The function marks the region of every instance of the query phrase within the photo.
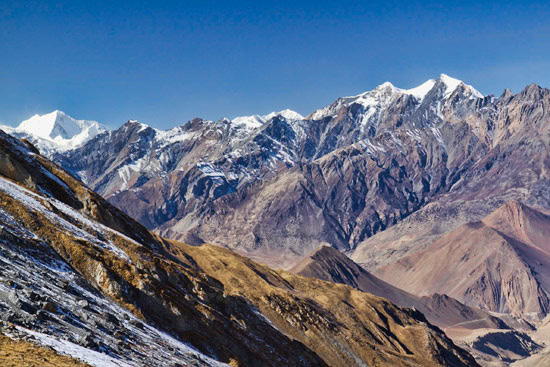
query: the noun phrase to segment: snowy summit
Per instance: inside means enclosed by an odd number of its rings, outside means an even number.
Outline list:
[[[483,95],[472,86],[464,83],[460,80],[451,77],[445,74],[441,74],[438,79],[430,79],[418,86],[410,89],[404,89],[396,87],[390,82],[386,82],[369,91],[353,96],[339,98],[336,102],[329,106],[318,110],[307,117],[311,119],[318,120],[328,116],[333,116],[335,112],[343,105],[359,104],[367,110],[367,117],[369,118],[386,105],[395,97],[401,95],[409,95],[415,98],[419,105],[425,100],[426,96],[431,95],[442,100],[447,100],[460,86],[464,86],[464,92],[470,99],[483,98]]]
[[[50,113],[42,115],[36,114],[29,119],[22,122],[15,128],[3,127],[4,129],[20,138],[25,137],[32,141],[43,153],[47,154],[52,151],[64,151],[76,148],[84,144],[99,134],[109,130],[97,121],[77,120],[61,111],[57,110]]]
[[[272,112],[266,115],[261,116],[259,115],[242,116],[234,118],[231,122],[235,125],[239,125],[244,126],[250,128],[256,128],[261,126],[268,121],[277,116],[281,116],[288,120],[301,120],[305,118],[302,115],[295,111],[288,109],[277,112]]]

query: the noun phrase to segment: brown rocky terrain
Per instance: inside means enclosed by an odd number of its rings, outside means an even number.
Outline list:
[[[428,346],[445,349],[452,343],[449,339],[436,340],[432,338],[440,331],[426,323],[419,328],[416,320],[423,320],[423,315],[408,309],[402,309],[394,306],[386,300],[367,293],[357,291],[350,287],[329,282],[301,277],[282,271],[275,271],[231,252],[211,245],[192,247],[174,243],[176,253],[181,252],[181,256],[189,255],[208,274],[223,283],[227,293],[243,296],[252,301],[259,311],[269,319],[276,328],[309,346],[331,365],[360,365],[364,362],[368,365],[428,365],[438,364],[439,352],[428,351],[426,354],[416,353]],[[465,360],[463,355],[455,354],[454,356],[448,355],[444,364],[452,365],[464,363],[475,365],[474,359]]]
[[[527,317],[537,315],[541,317],[547,314],[549,303],[547,295],[548,289],[548,262],[550,258],[547,252],[548,240],[544,235],[550,229],[550,217],[532,208],[514,201],[504,205],[481,221],[465,224],[444,235],[424,249],[377,269],[375,273],[383,279],[394,285],[420,295],[443,291],[462,302],[486,310]]]
[[[341,252],[331,247],[322,247],[289,270],[300,275],[348,285],[365,292],[386,298],[398,306],[413,308],[423,313],[429,322],[445,330],[452,328],[476,329],[483,328],[497,329],[502,328],[506,329],[509,327],[502,321],[479,309],[467,306],[458,301],[443,294],[434,294],[427,296],[419,297],[395,287],[374,276],[355,263]]]

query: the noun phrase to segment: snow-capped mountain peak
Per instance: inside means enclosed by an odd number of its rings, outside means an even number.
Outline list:
[[[71,139],[80,134],[85,130],[90,129],[97,130],[101,129],[106,130],[102,125],[95,121],[77,120],[68,115],[62,111],[56,110],[52,112],[44,115],[36,114],[29,119],[24,121],[16,128],[16,132],[25,133],[48,140],[63,139]]]
[[[259,115],[252,115],[250,116],[243,116],[237,117],[232,120],[232,123],[239,126],[244,126],[250,128],[256,128],[261,126],[266,122],[265,118]]]
[[[266,122],[277,116],[281,116],[289,120],[301,120],[305,118],[302,115],[295,111],[288,109],[276,112],[272,112],[266,115],[258,115],[242,116],[234,118],[232,121],[233,124],[239,126],[244,126],[252,129],[257,128],[261,126]]]
[[[284,110],[277,112],[273,112],[267,115],[263,116],[264,119],[269,120],[274,117],[279,115],[289,120],[301,120],[305,118],[302,115],[295,111],[288,109],[284,109]]]
[[[438,79],[430,79],[418,86],[413,88],[407,89],[398,88],[390,82],[386,82],[381,84],[372,90],[353,96],[339,98],[331,105],[313,112],[308,118],[318,120],[328,116],[334,116],[341,107],[356,104],[362,105],[365,110],[370,111],[367,115],[370,117],[392,101],[394,97],[401,95],[409,95],[414,97],[418,102],[422,103],[428,93],[435,89],[443,91],[442,95],[435,97],[446,101],[460,85],[464,86],[467,95],[470,99],[483,98],[483,95],[473,87],[464,83],[460,80],[451,77],[445,74],[441,74]]]
[[[449,76],[445,74],[440,74],[439,79],[430,79],[418,86],[410,89],[405,89],[395,88],[401,93],[410,95],[414,96],[417,100],[422,101],[427,94],[438,84],[442,84],[444,87],[444,98],[450,97],[455,90],[461,85],[463,85],[470,92],[473,97],[478,98],[483,98],[483,95],[473,87],[464,83],[464,82],[458,79]]]
[[[462,83],[464,83],[462,81],[455,78],[453,78],[445,74],[441,74],[439,80],[447,86],[447,93],[451,93]]]
[[[447,98],[461,85],[464,85],[466,89],[470,91],[472,95],[479,98],[483,98],[483,96],[475,89],[471,86],[467,85],[460,80],[449,76],[445,74],[441,74],[437,81],[443,84],[445,87],[444,97]]]
[[[50,113],[41,115],[36,114],[30,118],[21,123],[11,132],[19,137],[25,137],[34,142],[43,153],[48,154],[52,151],[63,151],[75,148],[82,145],[99,134],[108,130],[107,128],[96,121],[82,120],[75,119],[62,111],[56,110]]]
[[[432,89],[436,83],[436,80],[432,79],[429,79],[429,80],[418,86],[417,87],[405,90],[402,90],[403,93],[408,94],[413,96],[417,99],[421,101],[426,95]]]
[[[398,89],[392,83],[388,81],[387,81],[376,87],[377,90],[384,89],[389,89],[394,90]]]

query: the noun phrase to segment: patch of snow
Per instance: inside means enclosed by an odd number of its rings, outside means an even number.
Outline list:
[[[179,126],[166,131],[155,129],[156,134],[155,139],[159,144],[160,147],[162,147],[176,143],[194,139],[198,138],[198,134],[195,132],[188,132],[184,131],[182,126]]]
[[[0,130],[2,130],[6,133],[9,134],[13,134],[15,132],[15,128],[7,125],[0,125]]]
[[[422,101],[427,94],[434,86],[436,82],[434,79],[430,79],[419,86],[410,89],[402,90],[403,93],[408,94],[413,96],[420,101]]]
[[[210,163],[200,162],[202,163],[197,163],[197,166],[202,173],[206,176],[215,177],[225,176],[224,172],[215,167]]]
[[[435,127],[431,127],[431,129],[434,135],[440,144],[441,146],[445,146],[444,141],[443,139],[440,131],[439,128]]]
[[[52,336],[27,329],[18,326],[17,328],[22,331],[33,336],[42,345],[52,347],[57,352],[61,354],[68,355],[96,367],[133,367],[137,365],[132,364],[113,358],[106,354],[95,351],[78,345],[68,341],[56,338]]]

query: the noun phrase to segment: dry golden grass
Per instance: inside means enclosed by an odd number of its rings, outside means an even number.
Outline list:
[[[359,365],[357,357],[369,365],[382,366],[436,366],[445,365],[440,354],[442,349],[451,349],[452,342],[442,334],[415,319],[410,313],[393,305],[383,298],[355,290],[348,286],[299,276],[283,271],[276,271],[235,254],[229,250],[209,245],[193,247],[173,242],[178,254],[185,253],[191,256],[202,270],[222,283],[226,294],[248,298],[280,330],[305,344],[332,366]],[[463,353],[455,356],[458,363],[476,363]]]
[[[42,347],[32,343],[23,341],[15,341],[3,335],[0,335],[0,365],[3,367],[84,367],[89,365],[69,357],[57,354],[54,350]]]

